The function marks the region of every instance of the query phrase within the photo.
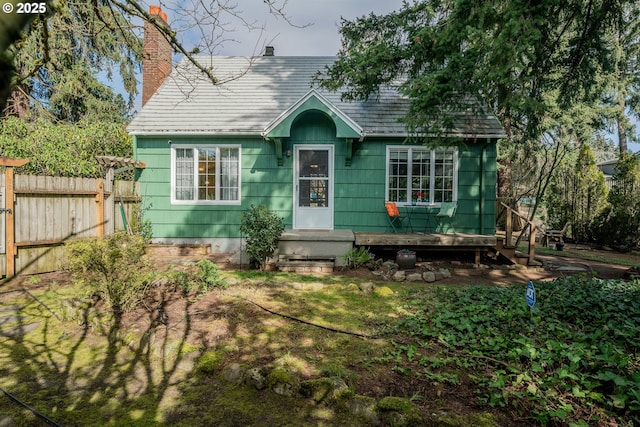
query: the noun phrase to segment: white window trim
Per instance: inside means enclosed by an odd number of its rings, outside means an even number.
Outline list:
[[[171,177],[170,191],[172,205],[241,205],[242,193],[242,154],[241,145],[237,144],[177,144],[171,147],[171,165],[170,169]],[[217,153],[216,158],[216,171],[221,171],[219,150],[223,148],[234,148],[238,149],[239,174],[238,193],[238,200],[178,200],[175,195],[176,185],[176,149],[216,149]],[[194,198],[198,193],[198,181],[197,176],[194,176]],[[194,154],[194,171],[198,171],[198,156]],[[216,194],[219,198],[220,187],[218,184],[216,187]]]
[[[430,153],[430,164],[429,199],[432,200],[435,193],[435,156],[437,151],[449,151],[453,152],[453,178],[452,199],[453,203],[458,201],[458,148],[441,148],[431,149],[424,147],[418,147],[402,145],[388,145],[386,148],[385,171],[385,201],[389,201],[389,172],[390,150],[407,150],[409,158],[412,158],[412,151],[417,150]],[[440,207],[442,202],[417,202],[416,205],[423,206],[427,206]],[[399,206],[408,206],[412,205],[412,201],[402,202],[393,201]],[[408,173],[408,182],[411,183],[411,169],[409,166]],[[409,195],[412,189],[407,188]]]

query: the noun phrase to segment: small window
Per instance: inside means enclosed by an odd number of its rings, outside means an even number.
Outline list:
[[[387,201],[392,201],[401,204],[439,204],[443,202],[457,201],[457,151],[453,149],[439,149],[431,150],[421,147],[387,147]]]
[[[197,147],[172,147],[172,203],[179,204],[183,203],[238,204],[240,200],[240,148],[236,146],[201,146]]]

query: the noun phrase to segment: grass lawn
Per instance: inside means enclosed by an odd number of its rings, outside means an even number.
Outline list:
[[[65,280],[32,282],[31,295],[19,291],[0,293],[0,387],[62,426],[135,425],[233,426],[264,425],[402,425],[526,425],[550,423],[560,425],[635,425],[640,423],[640,283],[584,278],[568,278],[549,283],[536,283],[537,302],[531,311],[526,302],[524,284],[507,287],[439,286],[375,282],[376,292],[369,293],[360,280],[336,276],[315,278],[288,274],[226,271],[221,276],[228,286],[202,293],[179,286],[175,272],[155,272],[159,278],[148,297],[134,311],[115,317],[99,302],[80,300],[82,293]],[[0,413],[12,416],[16,425],[44,425],[32,413],[6,398],[0,398]],[[249,378],[254,375],[265,379],[264,385]]]

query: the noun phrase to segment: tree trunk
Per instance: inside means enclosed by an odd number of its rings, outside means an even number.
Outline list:
[[[619,119],[617,121],[617,127],[619,144],[619,148],[620,154],[627,152],[628,148],[627,146],[627,142],[626,129],[624,125],[623,120]],[[620,113],[624,114],[624,100],[622,100],[622,112]]]

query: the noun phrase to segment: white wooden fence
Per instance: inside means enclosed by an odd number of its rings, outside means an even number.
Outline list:
[[[126,219],[130,223],[138,197],[134,183],[130,181],[115,181],[112,186],[111,180],[99,179],[14,175],[12,182],[7,183],[5,174],[0,174],[0,276],[12,276],[16,274],[32,274],[54,271],[62,268],[63,258],[63,244],[70,239],[88,237],[97,237],[111,234],[116,230],[123,230],[124,226],[120,207],[122,203]],[[12,194],[12,200],[8,200],[6,196]]]

